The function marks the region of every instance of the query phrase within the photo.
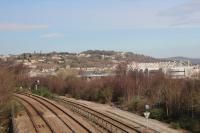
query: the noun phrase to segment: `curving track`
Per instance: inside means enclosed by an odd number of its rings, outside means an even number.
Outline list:
[[[124,133],[131,133],[144,132],[146,127],[143,125],[137,123],[136,122],[134,126],[132,125],[125,124],[124,122],[114,118],[113,117],[96,110],[89,108],[89,107],[79,103],[69,100],[65,98],[66,99],[55,98],[59,101],[61,101],[66,104],[67,104],[69,108],[74,111],[89,119],[98,125],[102,127],[109,132],[114,132],[119,133],[123,132]],[[148,133],[149,132],[158,132],[154,130],[152,130],[154,129],[149,129]]]
[[[89,108],[89,107],[79,103],[69,100],[65,98],[56,98],[56,100],[64,103],[68,108],[65,107],[60,105],[56,102],[37,95],[32,95],[23,93],[19,94],[15,94],[16,97],[19,98],[27,109],[28,113],[37,132],[56,132],[61,133],[68,132],[66,133],[74,132],[78,133],[97,132],[91,125],[86,122],[80,117],[73,113],[74,112],[86,118],[94,123],[107,132],[120,133],[137,133],[146,131],[144,126],[137,123],[133,125],[125,124],[124,122],[109,115],[93,109]],[[151,129],[147,132],[156,132],[155,130]],[[38,129],[38,125],[44,125],[39,127]],[[71,111],[67,110],[70,109]],[[37,117],[32,117],[35,116]]]
[[[43,117],[40,116],[40,112],[31,104],[25,100],[23,99],[19,99],[19,100],[25,108],[28,115],[31,121],[31,123],[32,123],[36,133],[38,132],[39,133],[45,132],[43,133],[50,132],[48,133],[52,132],[52,130],[48,124]]]
[[[81,133],[96,132],[94,128],[89,124],[79,117],[64,107],[60,105],[59,105],[55,102],[39,96],[24,94],[15,94],[15,95],[21,102],[26,108],[30,118],[37,133],[48,133],[52,132],[59,133]]]

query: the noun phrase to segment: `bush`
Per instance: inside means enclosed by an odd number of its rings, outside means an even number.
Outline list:
[[[199,133],[200,131],[200,121],[198,120],[194,120],[190,123],[192,123],[191,126],[191,131],[195,133]]]
[[[179,120],[180,125],[181,127],[189,130],[195,133],[200,132],[200,120],[186,116],[182,116]]]
[[[118,101],[117,99],[119,105],[123,105],[125,101],[124,97],[118,97]]]
[[[39,87],[37,91],[35,90],[32,91],[33,93],[47,98],[52,98],[53,96],[51,92],[50,92],[48,88],[44,87]]]
[[[171,122],[170,125],[171,128],[178,129],[180,128],[180,124],[177,122]]]
[[[164,110],[160,108],[161,109],[154,109],[150,110],[151,114],[150,113],[150,118],[158,120],[164,120],[166,118]]]
[[[80,95],[80,98],[86,100],[93,101],[97,101],[98,99],[97,100],[98,89],[94,88],[92,88],[94,89],[86,88],[82,90],[84,92],[80,93],[79,91]]]
[[[134,112],[140,112],[140,113],[145,111],[144,108],[146,102],[145,101],[145,100],[139,97],[134,97],[130,104],[128,106],[128,110]]]
[[[112,95],[113,91],[112,89],[107,87],[107,88],[100,89],[98,93],[98,100],[102,103],[110,103],[112,99]]]

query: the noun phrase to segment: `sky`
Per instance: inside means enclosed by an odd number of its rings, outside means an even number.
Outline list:
[[[60,52],[79,52],[87,50],[92,50],[96,49],[101,50],[105,50],[128,51],[147,55],[155,57],[164,57],[183,56],[187,57],[200,58],[200,0],[0,0],[0,54],[18,54],[26,52],[32,52],[36,51],[49,52],[55,51]]]

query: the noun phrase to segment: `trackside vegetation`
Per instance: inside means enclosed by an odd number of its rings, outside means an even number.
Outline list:
[[[0,90],[1,91],[0,96],[2,103],[7,100],[12,92],[12,86],[22,87],[33,91],[33,93],[46,97],[51,98],[53,94],[64,95],[71,97],[102,103],[111,104],[120,108],[137,114],[142,115],[145,110],[145,106],[146,104],[150,105],[151,118],[166,122],[170,124],[172,128],[183,128],[191,131],[195,133],[200,132],[200,79],[174,79],[167,77],[161,73],[156,73],[151,75],[140,72],[134,70],[128,71],[126,63],[120,63],[115,72],[115,76],[106,77],[102,78],[96,78],[88,80],[73,75],[61,76],[55,76],[37,77],[31,78],[27,76],[25,70],[20,67],[11,70],[5,69],[1,69],[0,75],[0,79],[2,86]],[[6,72],[3,71],[7,71],[11,72],[8,75],[14,75],[11,80],[9,76],[6,78]],[[8,81],[16,81],[17,84],[10,85]],[[35,89],[37,80],[41,81],[37,85],[37,92]]]

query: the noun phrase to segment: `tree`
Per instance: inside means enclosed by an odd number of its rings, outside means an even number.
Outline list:
[[[10,71],[10,70],[3,66],[1,66],[0,69],[0,105],[4,103],[5,103],[5,102],[9,97],[10,96],[13,89],[15,85],[14,79],[14,75],[13,72]]]

